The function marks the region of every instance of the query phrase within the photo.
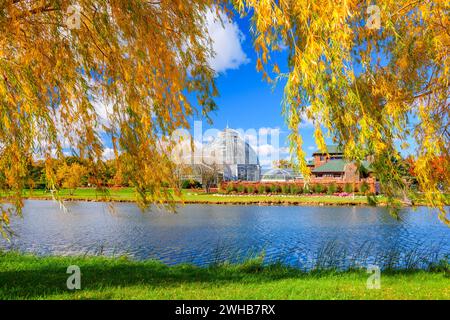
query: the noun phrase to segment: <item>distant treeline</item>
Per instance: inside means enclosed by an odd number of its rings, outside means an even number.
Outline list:
[[[130,186],[130,179],[120,169],[117,165],[115,160],[109,160],[103,161],[101,165],[96,167],[96,171],[93,172],[92,167],[88,165],[86,161],[76,156],[69,156],[61,160],[54,159],[57,163],[55,175],[56,179],[56,186],[61,188],[74,189],[80,187],[88,187],[101,184],[106,187],[110,187],[119,186],[126,187]],[[49,185],[45,170],[45,162],[40,160],[34,160],[29,162],[29,178],[27,182],[27,187],[35,189],[46,189]]]

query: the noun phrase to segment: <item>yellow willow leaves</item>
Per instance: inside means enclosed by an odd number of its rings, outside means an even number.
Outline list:
[[[276,64],[273,64],[273,67],[272,72],[276,74],[279,74],[280,72],[280,70],[278,64],[274,63]]]
[[[48,188],[58,188],[54,156],[60,157],[71,148],[87,163],[94,173],[101,171],[103,146],[100,136],[110,137],[122,173],[130,177],[139,194],[139,203],[143,206],[155,201],[172,199],[164,186],[176,186],[172,163],[168,156],[173,145],[169,140],[162,144],[161,140],[179,127],[189,128],[187,119],[196,111],[187,94],[196,97],[203,116],[216,107],[213,99],[217,94],[214,79],[215,75],[208,62],[212,54],[208,35],[205,31],[206,13],[214,6],[213,14],[219,14],[220,2],[213,0],[167,0],[152,2],[134,0],[130,1],[80,0],[75,3],[81,8],[79,28],[67,26],[68,8],[74,1],[62,0],[34,1],[0,1],[0,115],[0,192],[12,192],[17,196],[13,202],[20,203],[21,190],[27,186],[27,160],[36,157],[44,158]],[[106,105],[110,113],[105,119],[103,110]]]
[[[2,215],[2,220],[3,220],[5,224],[9,224],[9,218],[8,214],[5,213],[7,212],[3,212]]]
[[[216,107],[212,98],[216,95],[213,72],[208,65],[211,49],[205,26],[205,12],[215,5],[215,13],[229,1],[201,0],[165,0],[157,2],[106,0],[80,0],[76,3],[81,7],[80,28],[67,28],[67,10],[72,1],[54,0],[34,2],[21,0],[0,2],[0,156],[16,161],[1,161],[0,188],[20,193],[26,182],[26,160],[34,154],[41,154],[46,160],[48,187],[53,188],[55,179],[52,154],[61,154],[67,143],[95,167],[101,166],[102,146],[99,136],[104,133],[111,137],[123,174],[130,176],[142,205],[170,197],[163,185],[176,185],[168,155],[173,143],[160,141],[178,127],[188,127],[187,118],[195,111],[185,92],[195,94],[204,115]],[[442,194],[449,191],[448,175],[438,179],[427,166],[440,157],[447,159],[449,152],[449,32],[449,1],[379,0],[376,4],[380,9],[381,29],[366,28],[368,1],[294,0],[233,0],[236,10],[252,15],[255,49],[258,56],[257,67],[269,81],[280,70],[271,57],[271,52],[287,46],[289,58],[283,110],[291,130],[291,149],[304,175],[308,176],[300,132],[301,115],[310,105],[310,118],[316,122],[315,138],[321,146],[326,135],[345,146],[345,154],[358,159],[371,153],[374,157],[374,168],[387,193],[395,196],[405,184],[399,171],[397,143],[414,138],[416,146],[414,158],[422,172],[418,173],[419,189],[430,202],[443,208]],[[111,105],[112,113],[105,124],[93,99]],[[425,107],[423,111],[418,110],[421,102]]]
[[[320,128],[320,124],[317,122],[316,121],[314,133],[314,137],[318,147],[318,149],[322,151],[323,152],[327,152],[327,150],[325,140],[323,136],[322,131]]]
[[[431,163],[441,158],[448,159],[450,142],[449,107],[449,48],[450,40],[449,27],[450,3],[446,1],[381,0],[376,2],[351,0],[341,1],[314,0],[308,1],[263,1],[237,1],[237,7],[241,13],[253,14],[255,47],[260,56],[266,56],[270,61],[270,53],[278,48],[279,43],[285,44],[289,53],[287,82],[285,87],[284,108],[291,134],[291,146],[302,148],[296,111],[311,105],[310,112],[319,123],[315,128],[314,136],[318,145],[324,146],[322,130],[344,146],[346,155],[356,160],[372,154],[374,161],[373,166],[385,192],[391,196],[412,192],[412,188],[405,191],[404,174],[400,171],[405,167],[397,149],[409,146],[408,140],[414,140],[414,147],[407,150],[417,164],[418,190],[431,205],[439,206],[442,220],[448,223],[444,206],[444,193],[450,193],[450,182],[447,174],[438,179],[431,168]],[[366,23],[370,17],[367,13],[368,5],[376,4],[379,8],[381,27],[377,29],[367,28]],[[263,66],[258,65],[258,70],[265,70]],[[306,168],[302,174],[308,175]]]

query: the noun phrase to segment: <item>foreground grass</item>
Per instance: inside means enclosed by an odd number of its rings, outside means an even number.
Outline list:
[[[310,204],[326,204],[349,205],[368,205],[368,200],[366,196],[343,197],[324,195],[317,196],[305,195],[231,195],[209,194],[197,191],[187,190],[183,190],[183,194],[182,198],[175,197],[175,201],[183,201],[187,203],[216,204]],[[132,188],[110,188],[107,195],[97,192],[95,189],[89,188],[76,189],[72,194],[69,190],[61,190],[59,195],[62,199],[69,200],[108,201],[136,201],[136,196]],[[51,194],[43,190],[26,190],[24,196],[33,199],[51,199]],[[386,199],[382,195],[377,198],[377,204],[386,204]]]
[[[450,282],[449,269],[444,267],[433,271],[410,271],[382,272],[381,277],[381,290],[366,289],[368,275],[363,271],[334,272],[328,271],[305,273],[299,270],[278,265],[262,267],[258,261],[252,260],[240,265],[221,265],[202,268],[189,265],[180,265],[169,267],[161,263],[153,261],[135,262],[124,258],[86,257],[39,257],[9,252],[0,254],[0,299],[450,299]],[[81,290],[70,291],[66,288],[67,268],[71,265],[78,265],[81,269]]]

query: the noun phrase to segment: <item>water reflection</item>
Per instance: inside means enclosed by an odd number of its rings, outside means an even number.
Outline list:
[[[394,219],[385,208],[359,207],[229,206],[190,205],[180,208],[177,214],[154,210],[143,213],[133,204],[125,203],[116,204],[112,212],[107,204],[91,202],[67,202],[68,212],[61,211],[58,204],[48,201],[27,201],[24,210],[24,219],[13,219],[12,226],[17,235],[9,244],[1,240],[0,246],[43,254],[56,254],[65,255],[82,254],[129,255],[137,259],[158,259],[169,264],[188,262],[202,265],[225,260],[235,261],[264,251],[266,261],[277,261],[309,268],[324,254],[330,257],[336,254],[365,263],[387,253],[400,254],[413,250],[435,248],[441,257],[450,252],[450,229],[437,220],[436,213],[426,208],[415,210],[405,209],[400,214],[401,220]],[[332,249],[339,253],[332,253]]]

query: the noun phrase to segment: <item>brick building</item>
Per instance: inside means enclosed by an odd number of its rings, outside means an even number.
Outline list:
[[[368,160],[362,161],[359,169],[356,163],[345,159],[341,148],[335,145],[327,145],[327,149],[326,152],[317,151],[313,153],[313,159],[308,163],[312,173],[311,182],[314,183],[329,184],[333,183],[342,184],[350,183],[357,186],[364,182],[368,183],[372,191],[376,192],[376,182],[372,174],[370,163]]]

